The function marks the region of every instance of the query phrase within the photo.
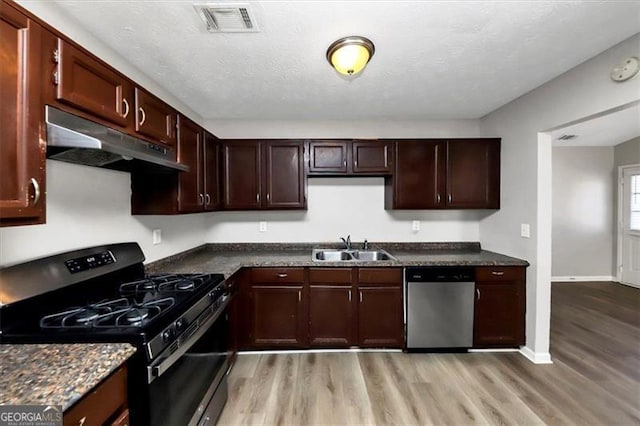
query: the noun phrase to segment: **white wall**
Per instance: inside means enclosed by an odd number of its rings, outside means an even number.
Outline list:
[[[625,57],[640,55],[640,35],[636,35],[491,113],[481,120],[481,128],[486,135],[497,135],[502,137],[502,195],[501,210],[480,222],[480,239],[485,248],[506,253],[529,260],[531,264],[527,274],[527,348],[538,360],[545,360],[549,350],[551,253],[551,138],[538,134],[549,129],[640,99],[640,77],[622,84],[612,82],[609,77],[611,68]],[[518,237],[521,223],[531,224],[532,237],[528,239]]]
[[[614,196],[614,147],[554,147],[552,168],[553,184],[552,277],[575,277],[587,279],[591,277],[610,277],[615,275],[614,248],[614,235],[612,231],[614,224],[613,208],[615,203]]]
[[[349,233],[354,241],[362,242],[365,238],[372,241],[479,241],[479,219],[491,213],[487,211],[384,211],[384,178],[310,178],[308,189],[308,212],[221,212],[206,218],[210,228],[208,242],[340,242],[339,237],[346,237]],[[421,220],[421,231],[412,231],[412,220]],[[267,232],[259,232],[259,221],[267,221]]]
[[[136,241],[141,245],[148,262],[203,244],[206,239],[202,232],[207,214],[187,215],[175,217],[167,216],[130,216],[130,174],[116,171],[47,160],[47,224],[41,225],[0,228],[0,267],[59,252],[106,243]],[[152,245],[151,231],[158,228],[162,229],[162,244]]]

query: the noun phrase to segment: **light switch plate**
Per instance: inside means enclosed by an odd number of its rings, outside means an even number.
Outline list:
[[[521,224],[521,237],[526,238],[530,238],[530,225],[528,224]]]
[[[419,220],[414,220],[412,223],[412,230],[415,231],[419,231],[420,229],[420,225],[421,225]]]
[[[267,232],[267,222],[265,221],[260,221],[259,224],[259,232]]]
[[[162,230],[160,229],[154,229],[152,232],[152,244],[155,245],[160,244],[162,240]]]

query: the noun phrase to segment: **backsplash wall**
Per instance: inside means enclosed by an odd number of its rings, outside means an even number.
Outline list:
[[[219,212],[204,218],[209,228],[207,242],[338,242],[340,237],[350,234],[353,241],[361,242],[366,238],[370,241],[479,241],[479,221],[493,211],[458,211],[454,210],[436,211],[394,211],[384,210],[384,178],[317,178],[309,178],[308,191],[308,211]],[[420,220],[420,231],[412,231],[412,220]],[[259,232],[259,221],[267,221],[267,232]]]

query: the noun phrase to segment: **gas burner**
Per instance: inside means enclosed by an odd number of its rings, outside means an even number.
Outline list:
[[[129,302],[123,298],[122,299],[112,300],[73,309],[43,317],[40,321],[41,328],[76,328],[91,327],[96,320],[103,316],[129,308]]]
[[[141,327],[174,305],[175,301],[172,297],[155,300],[136,305],[101,316],[94,321],[94,327],[102,328],[113,327],[119,328],[122,327]]]
[[[149,279],[140,280],[126,283],[125,283],[120,286],[120,293],[124,295],[128,294],[141,293],[152,291],[156,290],[156,284],[153,280]]]
[[[189,279],[182,278],[178,278],[171,281],[169,281],[159,284],[158,289],[159,292],[168,292],[187,291],[191,291],[195,289],[196,285],[194,281]]]

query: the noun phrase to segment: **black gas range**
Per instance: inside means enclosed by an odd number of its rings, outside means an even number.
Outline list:
[[[229,295],[222,274],[146,274],[144,266],[144,255],[137,243],[121,243],[67,252],[17,265],[0,270],[0,343],[87,343],[106,342],[131,343],[138,351],[129,364],[130,415],[132,424],[147,425],[205,424],[216,420],[226,400],[226,374],[228,366],[228,316],[226,311]]]

